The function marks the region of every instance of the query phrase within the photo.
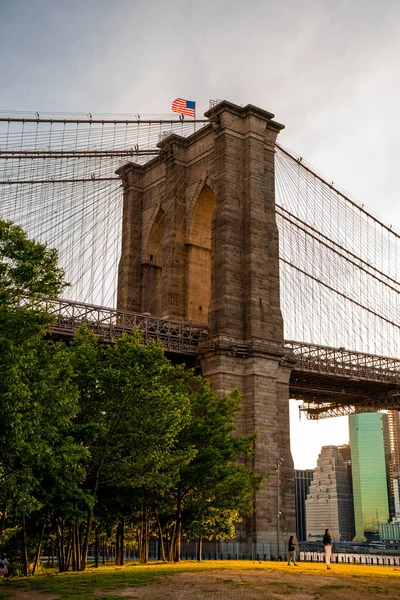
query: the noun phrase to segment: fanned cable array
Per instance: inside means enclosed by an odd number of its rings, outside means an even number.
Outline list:
[[[119,116],[101,115],[23,115],[16,114],[4,116],[0,112],[0,217],[21,225],[31,237],[58,249],[60,261],[70,285],[64,294],[72,300],[115,307],[117,268],[120,252],[122,193],[120,181],[115,172],[118,167],[130,161],[142,164],[159,154],[157,143],[164,137],[172,133],[187,136],[209,121],[149,115]]]
[[[280,233],[281,291],[285,326],[285,338],[395,357],[400,353],[400,235],[389,226],[384,224],[336,186],[325,179],[301,158],[278,146],[276,156],[276,209]]]
[[[4,114],[0,113],[0,216],[22,226],[31,237],[58,249],[61,264],[71,285],[64,294],[71,300],[112,307],[116,304],[117,269],[120,253],[122,194],[120,180],[115,173],[116,169],[129,161],[143,164],[159,154],[158,141],[173,133],[186,137],[209,121],[150,115],[112,115]],[[323,177],[301,158],[278,145],[276,155],[276,212],[280,235],[281,291],[286,339],[349,349],[381,355],[397,356],[400,343],[399,309],[400,275],[400,235]],[[154,251],[156,255],[162,249],[162,239]],[[179,188],[186,183],[182,182],[174,182]]]

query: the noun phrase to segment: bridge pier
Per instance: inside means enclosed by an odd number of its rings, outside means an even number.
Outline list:
[[[242,434],[257,432],[254,457],[251,462],[251,466],[264,472],[265,480],[261,490],[255,496],[255,512],[238,531],[238,537],[248,539],[254,542],[275,542],[277,538],[278,484],[277,461],[281,459],[280,474],[280,496],[279,500],[280,520],[280,533],[283,539],[295,531],[294,498],[294,478],[293,463],[290,450],[289,413],[289,382],[292,365],[284,359],[282,350],[260,342],[249,341],[245,343],[241,340],[225,336],[213,336],[202,342],[200,351],[202,372],[211,382],[217,395],[224,395],[236,387],[240,390],[244,398],[244,409],[238,423],[238,432]]]
[[[225,101],[205,113],[211,123],[186,139],[172,134],[160,143],[162,155],[142,167],[127,164],[119,170],[124,188],[123,238],[118,287],[118,308],[145,311],[148,306],[158,307],[164,317],[208,324],[209,336],[201,345],[199,354],[203,374],[209,378],[217,394],[224,394],[237,387],[245,398],[244,411],[237,428],[243,433],[257,432],[253,465],[265,473],[263,489],[256,495],[254,516],[237,534],[255,542],[277,541],[278,505],[280,510],[280,532],[282,539],[295,531],[294,472],[290,449],[289,414],[289,382],[291,365],[285,356],[279,285],[279,243],[275,212],[274,154],[276,137],[283,126],[273,120],[274,115],[251,105],[240,107]],[[155,261],[159,267],[156,289],[146,286],[146,271],[149,261]],[[282,459],[279,486],[276,471],[277,461]],[[135,223],[125,223],[133,218],[139,220]]]

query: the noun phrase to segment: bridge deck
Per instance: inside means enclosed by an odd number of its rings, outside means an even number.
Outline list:
[[[349,350],[293,341],[285,341],[284,345],[290,355],[296,359],[290,381],[290,398],[304,400],[304,408],[309,418],[318,418],[340,414],[347,414],[356,410],[400,409],[400,359],[378,356]],[[167,352],[180,355],[197,355],[199,341],[206,338],[208,334],[207,327],[184,322],[172,321],[145,314],[139,314],[65,300],[53,300],[44,299],[41,307],[56,318],[52,330],[53,334],[58,337],[70,337],[84,323],[105,342],[111,343],[125,333],[131,333],[135,328],[142,333],[144,344],[153,340],[162,342]]]

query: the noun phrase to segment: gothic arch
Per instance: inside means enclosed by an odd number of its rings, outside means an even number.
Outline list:
[[[208,185],[204,184],[200,191],[188,222],[186,250],[186,319],[192,322],[208,324],[208,314],[211,296],[211,256],[212,222],[214,211],[214,193]]]
[[[160,207],[153,221],[150,231],[146,246],[146,251],[147,257],[144,259],[152,262],[158,266],[162,267],[162,248],[165,229],[165,215],[164,210]]]
[[[205,187],[209,187],[214,194],[215,179],[215,175],[208,175],[205,173],[200,180],[198,180],[197,184],[192,184],[195,190],[187,199],[187,231],[186,235],[188,235],[188,224],[190,225],[193,213],[196,207],[197,202]]]
[[[141,303],[143,312],[147,312],[153,315],[161,315],[161,301],[162,291],[161,287],[162,271],[163,242],[165,231],[165,214],[163,209],[160,207],[153,221],[148,238],[142,263],[142,294]]]

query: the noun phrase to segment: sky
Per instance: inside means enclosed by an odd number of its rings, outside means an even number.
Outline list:
[[[400,231],[398,164],[400,153],[399,67],[400,61],[400,0],[282,0],[81,0],[0,0],[0,54],[1,58],[0,111],[168,114],[173,98],[180,97],[196,101],[198,117],[208,108],[208,99],[226,99],[240,105],[251,103],[272,112],[286,128],[279,136],[280,142],[302,156],[386,223]],[[314,468],[321,445],[346,443],[348,439],[347,417],[317,422],[299,421],[297,404],[291,401],[291,444],[296,468]]]

